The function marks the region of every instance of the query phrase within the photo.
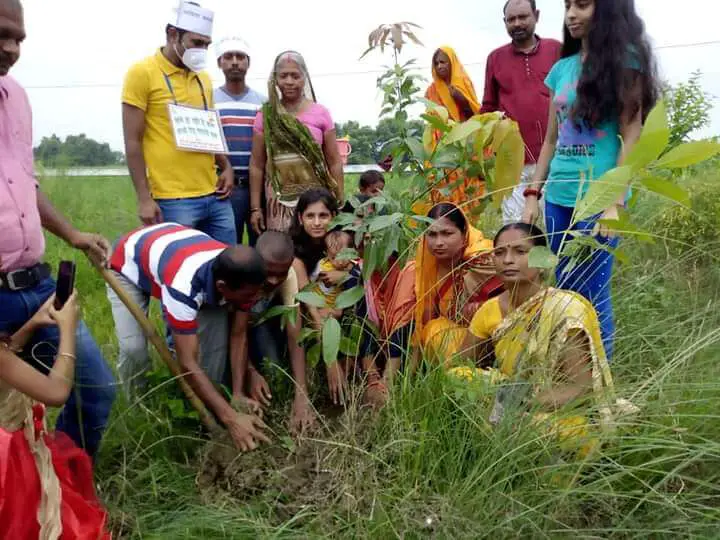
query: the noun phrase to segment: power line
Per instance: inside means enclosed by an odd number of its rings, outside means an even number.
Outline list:
[[[74,83],[72,84],[42,85],[26,86],[26,90],[76,89],[113,88],[120,88],[123,84],[115,83]],[[343,77],[369,75],[378,75],[384,73],[386,70],[378,69],[366,70],[339,72],[330,72],[311,74],[312,79],[335,77]],[[689,48],[705,46],[720,45],[720,40],[709,41],[655,46],[654,50],[663,50]],[[462,64],[467,67],[484,65],[486,61],[477,61]],[[267,81],[267,77],[248,77],[248,81]],[[417,69],[424,70],[429,70],[431,65],[424,65],[422,66],[417,66]]]

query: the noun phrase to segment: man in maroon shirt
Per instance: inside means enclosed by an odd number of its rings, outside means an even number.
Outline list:
[[[512,42],[493,51],[487,59],[484,95],[481,112],[502,111],[518,123],[526,147],[525,164],[521,182],[503,203],[503,219],[505,223],[520,221],[524,203],[523,192],[534,171],[547,128],[550,93],[544,82],[545,78],[560,55],[561,43],[552,39],[541,38],[534,33],[540,14],[535,0],[509,0],[504,7],[504,21]]]

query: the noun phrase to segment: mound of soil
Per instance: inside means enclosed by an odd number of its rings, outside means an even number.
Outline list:
[[[349,511],[357,510],[357,503],[362,497],[353,495],[352,481],[348,476],[348,459],[357,459],[356,450],[350,445],[339,442],[348,439],[340,434],[348,429],[339,418],[330,420],[323,433],[318,433],[312,438],[303,438],[294,441],[288,437],[275,437],[275,444],[247,453],[238,452],[225,434],[209,443],[202,453],[196,482],[203,498],[209,504],[216,504],[221,500],[259,504],[273,508],[279,521],[286,521],[304,509],[341,506]],[[353,430],[362,429],[363,421],[354,426]]]

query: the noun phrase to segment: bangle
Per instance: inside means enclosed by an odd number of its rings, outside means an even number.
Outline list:
[[[76,361],[77,359],[75,355],[74,354],[61,352],[56,355],[58,357],[65,357],[71,360]]]
[[[523,196],[526,198],[530,196],[535,196],[538,200],[542,198],[542,193],[540,190],[533,188],[526,188],[523,193]]]
[[[259,208],[251,208],[251,213],[260,212],[261,212],[261,209]]]

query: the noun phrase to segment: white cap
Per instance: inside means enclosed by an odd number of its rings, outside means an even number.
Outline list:
[[[170,23],[169,24],[179,29],[199,34],[204,36],[211,37],[212,33],[214,14],[211,10],[200,7],[196,2],[184,1],[180,1],[178,7],[174,8]]]
[[[218,42],[215,48],[216,50],[216,58],[220,58],[225,54],[229,52],[240,52],[245,54],[249,57],[252,57],[250,47],[246,41],[239,37],[226,37]]]

